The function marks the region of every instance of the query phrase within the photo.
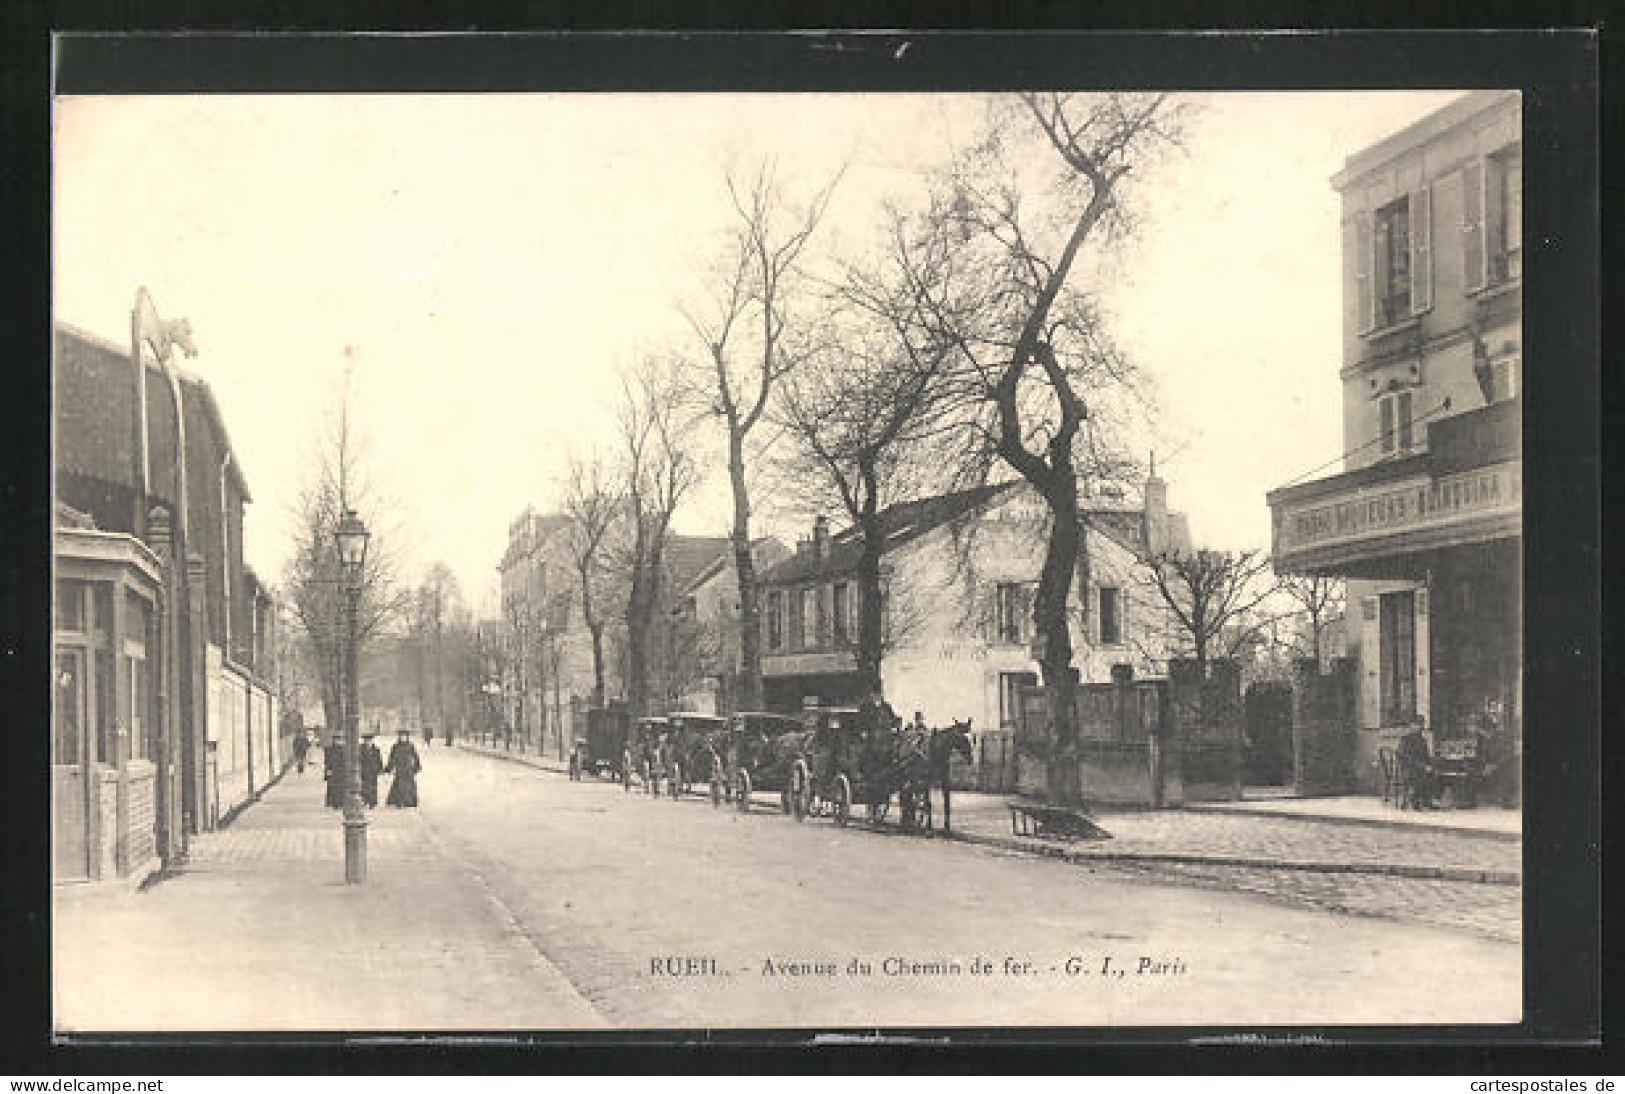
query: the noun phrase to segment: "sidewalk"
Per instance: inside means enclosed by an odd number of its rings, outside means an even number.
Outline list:
[[[1521,842],[1442,824],[1354,822],[1332,811],[1212,807],[1095,813],[1093,820],[1111,834],[1112,839],[1066,843],[1013,835],[1008,805],[1022,800],[1002,795],[954,792],[952,818],[954,836],[971,842],[1083,861],[1155,862],[1342,873],[1369,873],[1411,878],[1518,885],[1521,871]]]
[[[318,768],[301,774],[291,773],[227,828],[197,838],[188,865],[140,892],[57,892],[54,911],[56,1026],[60,1031],[193,1030],[351,1030],[454,1029],[474,1021],[483,1029],[594,1028],[605,1022],[533,945],[475,870],[450,857],[419,810],[370,810],[368,882],[345,885],[340,815],[322,805],[323,783]]]

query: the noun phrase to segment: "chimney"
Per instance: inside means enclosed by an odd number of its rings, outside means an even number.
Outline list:
[[[816,516],[813,527],[813,550],[815,559],[822,560],[828,557],[828,551],[829,529],[827,517],[821,513]]]
[[[1148,548],[1154,553],[1169,549],[1168,534],[1167,485],[1156,473],[1154,451],[1150,458],[1148,476],[1144,485],[1144,509],[1145,531]]]

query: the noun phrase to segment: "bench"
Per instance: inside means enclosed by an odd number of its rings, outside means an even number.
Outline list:
[[[1009,804],[1013,835],[1060,841],[1109,838],[1109,834],[1095,824],[1085,815],[1074,810],[1056,807],[1030,804]]]

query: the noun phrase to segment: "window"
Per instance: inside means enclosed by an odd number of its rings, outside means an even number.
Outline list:
[[[55,626],[58,631],[81,632],[86,631],[84,592],[85,587],[83,582],[65,579],[58,581],[55,592]]]
[[[834,584],[832,592],[832,627],[834,644],[843,647],[849,643],[849,632],[848,619],[849,605],[848,586],[845,582]]]
[[[58,650],[52,762],[60,765],[76,764],[81,761],[81,735],[83,731],[87,701],[82,649]]]
[[[1512,400],[1518,396],[1518,357],[1505,357],[1492,362],[1492,402],[1499,402]]]
[[[999,715],[1001,728],[1014,728],[1019,715],[1020,690],[1025,687],[1036,687],[1038,682],[1036,674],[1029,672],[999,673]]]
[[[1521,235],[1522,207],[1521,146],[1513,145],[1463,168],[1463,248],[1465,283],[1469,291],[1517,280],[1521,277]]]
[[[1389,726],[1409,724],[1416,717],[1415,600],[1412,591],[1382,594],[1379,600],[1379,676],[1382,723]]]
[[[800,629],[801,649],[814,649],[819,645],[818,634],[817,590],[813,588],[805,588],[799,591],[800,611]]]
[[[1345,249],[1352,253],[1358,323],[1361,334],[1390,326],[1427,311],[1432,305],[1431,220],[1431,190],[1425,186],[1371,211],[1345,221]]]
[[[1403,198],[1378,210],[1375,216],[1375,248],[1378,319],[1379,327],[1391,324],[1411,315],[1411,236],[1408,198]]]
[[[996,620],[996,641],[1007,644],[1021,644],[1027,641],[1030,635],[1032,594],[1030,585],[1018,583],[1001,583],[996,588],[995,602]]]
[[[1406,390],[1383,395],[1379,400],[1381,452],[1385,457],[1410,453],[1414,443],[1413,412],[1413,397],[1411,391]]]
[[[767,607],[768,648],[772,651],[778,651],[783,648],[784,640],[783,600],[781,592],[775,591],[768,594]]]
[[[1101,586],[1098,591],[1099,609],[1099,640],[1102,645],[1119,645],[1122,641],[1121,595],[1118,587]]]

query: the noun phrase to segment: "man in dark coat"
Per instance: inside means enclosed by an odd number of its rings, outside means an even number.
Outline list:
[[[300,730],[293,736],[292,747],[297,773],[302,775],[304,771],[309,743],[304,731]]]
[[[1396,751],[1396,759],[1402,786],[1401,794],[1409,792],[1412,806],[1419,809],[1434,808],[1435,786],[1432,754],[1422,730],[1418,726],[1399,739]]]
[[[376,807],[378,803],[378,781],[384,765],[383,756],[376,743],[376,734],[370,733],[364,736],[361,746],[359,762],[360,770],[361,791],[364,803],[369,807]]]
[[[410,731],[402,729],[391,751],[384,771],[394,776],[386,801],[387,806],[417,808],[418,800],[416,777],[422,765],[418,754],[410,739]]]
[[[334,735],[323,750],[324,778],[326,782],[326,790],[325,805],[329,808],[342,808],[345,776],[344,769],[344,747],[340,736]]]

